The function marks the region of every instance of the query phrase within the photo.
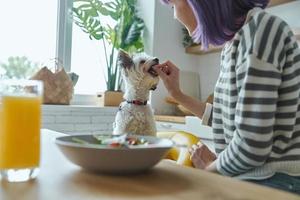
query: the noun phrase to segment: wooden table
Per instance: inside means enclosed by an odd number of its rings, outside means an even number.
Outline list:
[[[268,199],[275,200],[299,200],[300,196],[290,194],[240,181],[225,177],[186,167],[179,166],[168,161],[163,161],[147,173],[133,176],[114,176],[94,174],[83,170],[67,161],[54,144],[54,139],[61,134],[52,131],[42,130],[42,158],[40,174],[36,180],[24,183],[8,183],[1,180],[0,191],[0,199],[3,200],[94,200],[114,200],[118,199],[127,200],[139,199],[152,200],[172,200],[176,199],[195,200],[210,200],[214,199],[221,200],[264,200]]]

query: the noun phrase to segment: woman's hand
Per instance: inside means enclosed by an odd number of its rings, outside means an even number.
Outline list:
[[[179,68],[174,65],[171,61],[167,61],[154,67],[154,69],[158,74],[163,81],[164,84],[170,95],[175,99],[182,95],[179,84]]]
[[[179,83],[179,74],[180,70],[170,61],[168,61],[153,67],[160,77],[169,93],[176,101],[187,109],[195,115],[201,119],[203,115],[205,109],[206,103],[204,103],[197,99],[190,96],[186,95],[181,91]]]
[[[216,159],[216,155],[212,152],[211,152],[207,146],[199,142],[197,145],[193,145],[191,149],[189,150],[191,155],[191,159],[195,167],[197,168],[206,170]],[[210,169],[209,171],[211,171]]]

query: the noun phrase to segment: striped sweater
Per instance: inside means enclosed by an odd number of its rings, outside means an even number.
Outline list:
[[[271,176],[276,172],[286,173],[293,176],[300,176],[300,51],[296,40],[287,24],[279,18],[271,15],[258,8],[254,8],[249,13],[245,24],[230,42],[225,45],[221,55],[221,67],[214,93],[213,118],[212,124],[214,136],[215,150],[218,156],[216,161],[217,169],[220,173],[229,176],[234,176],[241,179],[263,179]]]

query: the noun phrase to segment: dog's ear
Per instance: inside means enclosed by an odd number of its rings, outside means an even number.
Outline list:
[[[132,59],[129,54],[122,50],[120,50],[118,54],[118,56],[117,61],[119,66],[125,69],[130,69],[134,64]]]

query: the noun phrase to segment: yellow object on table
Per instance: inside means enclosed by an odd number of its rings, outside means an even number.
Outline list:
[[[197,144],[200,140],[198,137],[190,133],[183,131],[167,131],[165,132],[157,132],[157,136],[161,138],[168,138],[175,142],[175,144],[179,146],[177,147],[173,147],[168,153],[166,157],[166,159],[170,159],[176,161],[177,164],[187,166],[193,167],[192,161],[190,159],[190,154],[188,150],[190,148],[191,148],[193,144]]]

